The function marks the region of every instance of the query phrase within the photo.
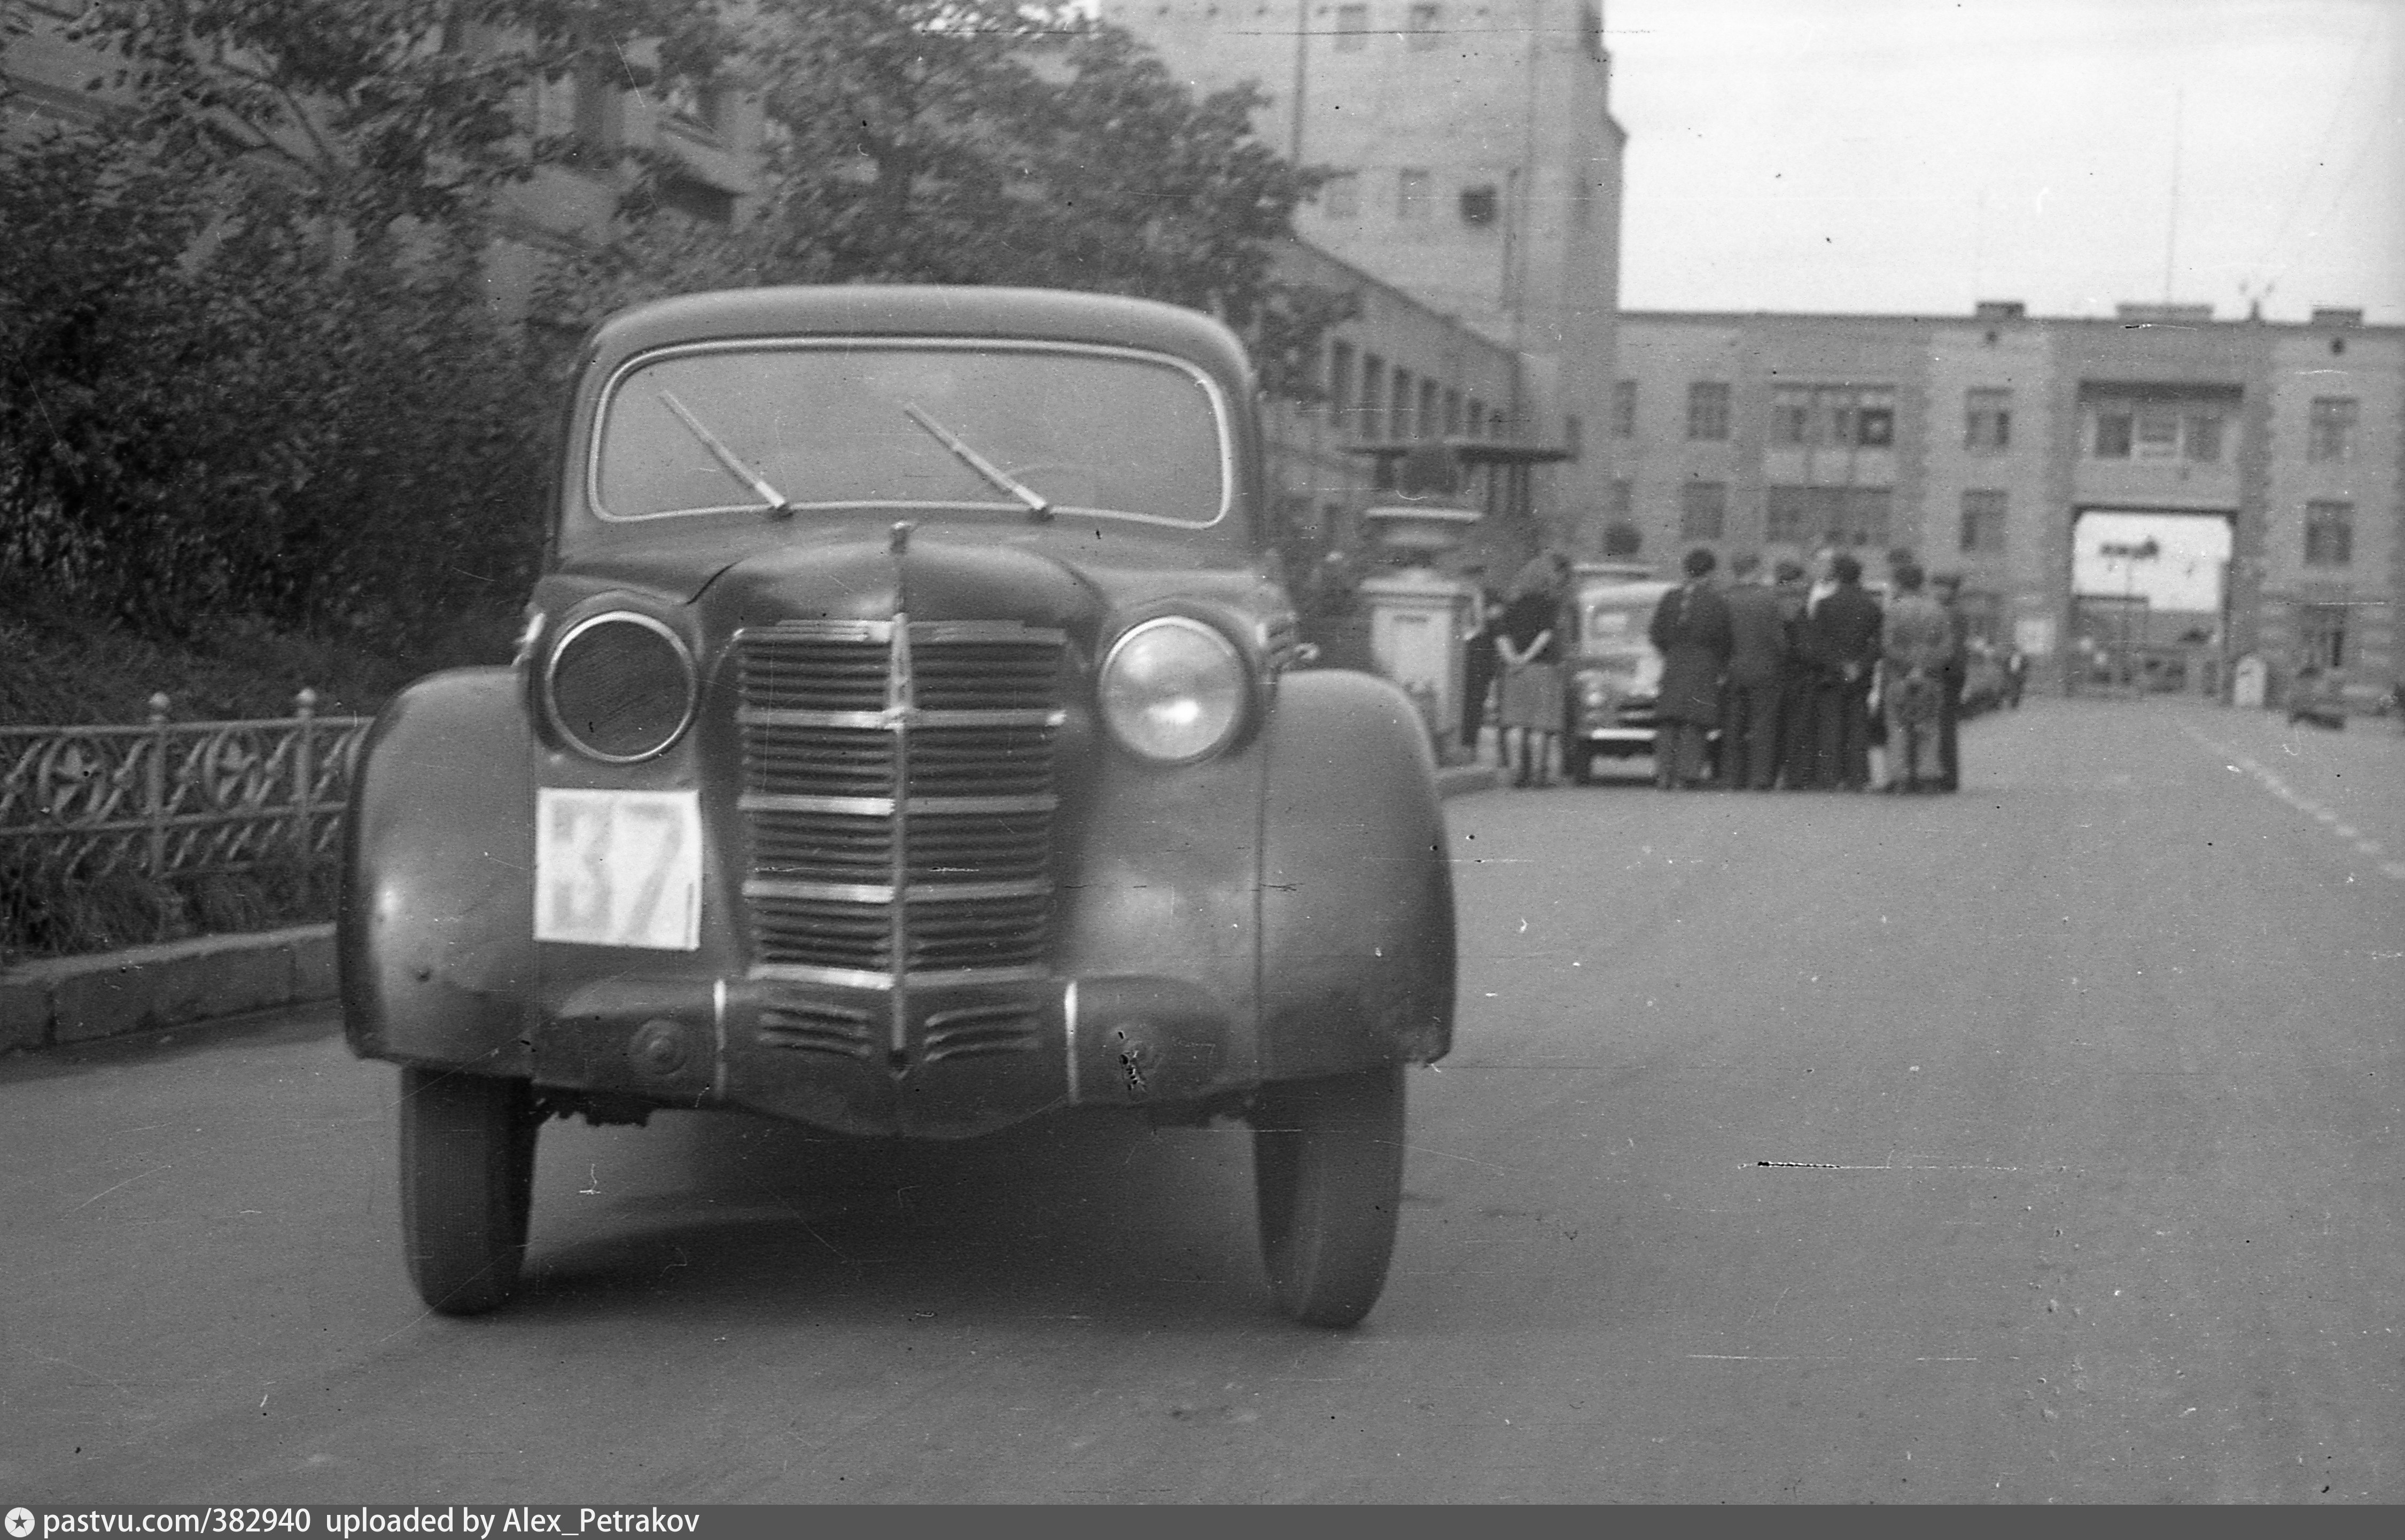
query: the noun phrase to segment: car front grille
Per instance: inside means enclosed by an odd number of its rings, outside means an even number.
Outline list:
[[[895,992],[895,1021],[907,989],[1041,978],[1050,921],[1055,742],[1062,720],[1062,633],[1009,623],[913,623],[899,617],[890,622],[798,621],[744,630],[737,638],[746,901],[754,977]]]

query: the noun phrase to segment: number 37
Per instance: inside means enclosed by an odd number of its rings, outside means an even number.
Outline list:
[[[534,932],[539,940],[686,951],[698,948],[701,832],[696,792],[637,792],[542,788],[539,789]]]

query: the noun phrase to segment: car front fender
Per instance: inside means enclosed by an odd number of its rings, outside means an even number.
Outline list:
[[[386,706],[361,745],[346,824],[337,941],[346,1039],[359,1055],[518,1076],[532,1072],[528,1021],[536,974],[532,936],[534,797],[529,770],[532,747],[517,679],[507,668],[448,671],[416,682]]]
[[[1333,670],[1293,672],[1282,676],[1267,730],[1260,906],[1263,1079],[1295,1079],[1344,1072],[1382,1064],[1434,1061],[1450,1049],[1456,994],[1456,944],[1449,848],[1427,733],[1411,698],[1384,678]]]

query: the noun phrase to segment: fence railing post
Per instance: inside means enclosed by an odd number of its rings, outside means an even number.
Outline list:
[[[162,881],[165,875],[167,825],[167,721],[171,701],[166,692],[154,693],[148,699],[149,754],[145,774],[148,826],[147,874],[152,882]]]
[[[316,767],[313,740],[315,712],[318,698],[313,688],[304,687],[295,695],[295,714],[298,720],[294,756],[296,780],[294,836],[298,883],[305,902],[314,885],[314,785]]]

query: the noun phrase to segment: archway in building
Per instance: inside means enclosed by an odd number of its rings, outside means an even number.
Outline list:
[[[2229,665],[2230,562],[2234,552],[2236,511],[2088,504],[2074,511],[2066,676],[2073,692],[2132,697],[2156,694],[2218,695]]]

